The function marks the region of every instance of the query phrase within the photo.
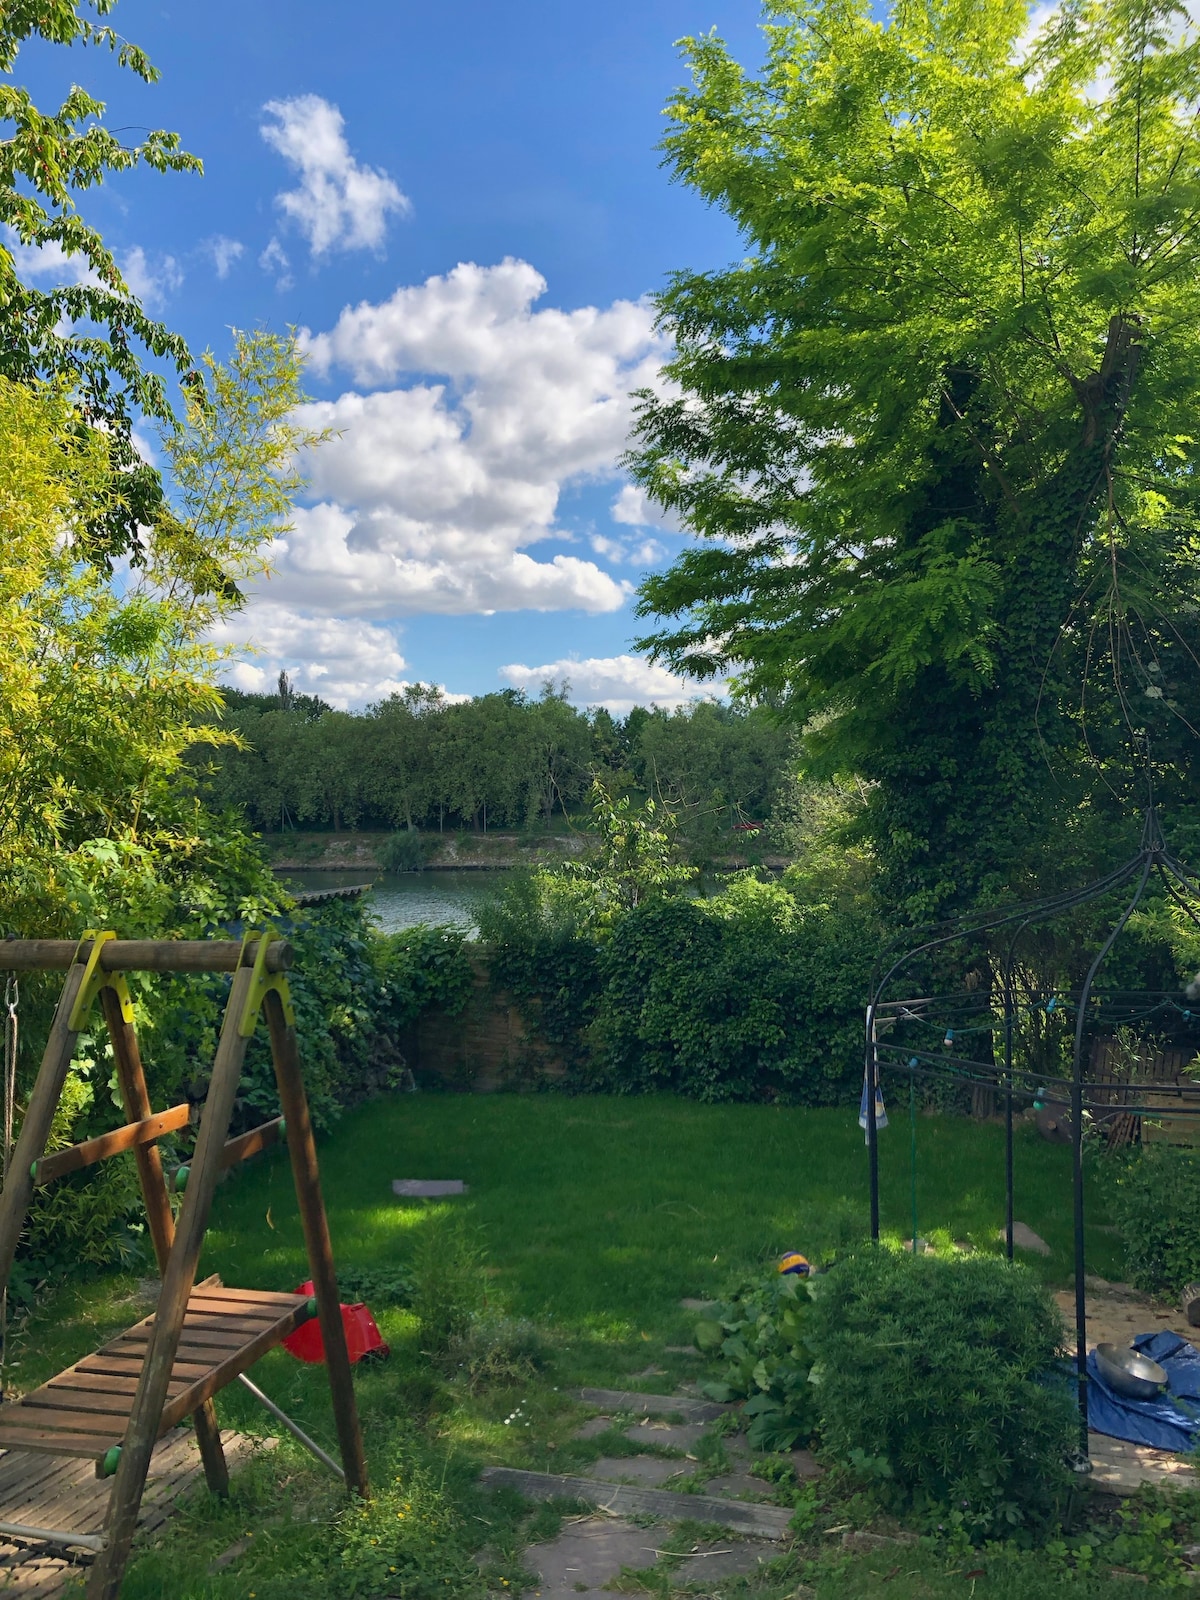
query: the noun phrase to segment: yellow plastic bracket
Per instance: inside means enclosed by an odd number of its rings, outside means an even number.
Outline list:
[[[98,931],[87,930],[79,943],[91,939],[92,945],[86,964],[83,978],[68,1021],[68,1028],[73,1032],[81,1032],[86,1025],[88,1013],[94,1000],[102,988],[109,987],[115,991],[120,1001],[123,1019],[131,1025],[134,1019],[132,1000],[124,974],[106,972],[100,964],[103,945],[117,937],[114,931]]]
[[[247,1038],[253,1036],[259,1012],[266,994],[273,991],[279,995],[287,1024],[293,1027],[295,1018],[285,973],[267,973],[266,960],[269,944],[279,937],[274,929],[268,926],[259,932],[247,932],[243,938],[239,967],[243,964],[248,946],[257,939],[257,947],[254,958],[252,983],[244,1005],[238,1028],[240,1036]]]

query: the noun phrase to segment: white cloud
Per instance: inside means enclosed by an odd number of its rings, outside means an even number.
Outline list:
[[[148,307],[159,305],[180,288],[185,276],[172,255],[162,255],[152,264],[142,246],[134,246],[119,262],[120,269],[132,293]]]
[[[724,681],[703,685],[676,676],[663,667],[636,656],[623,654],[612,658],[562,659],[539,666],[507,665],[500,669],[500,676],[515,687],[531,691],[537,690],[548,680],[570,683],[569,698],[578,705],[603,705],[615,715],[626,715],[636,705],[680,706],[698,698],[719,696],[725,689]]]
[[[277,272],[276,289],[282,291],[291,287],[294,281],[289,271],[290,263],[289,258],[277,239],[272,237],[258,259],[259,266],[265,272]]]
[[[206,240],[202,247],[212,259],[218,279],[227,279],[231,266],[243,255],[245,247],[242,242],[224,235],[218,234]]]
[[[315,506],[298,514],[294,532],[279,544],[272,592],[288,604],[346,615],[385,616],[430,611],[448,614],[516,609],[612,611],[626,603],[632,585],[574,554],[536,560],[525,548],[565,534],[555,526],[560,493],[568,483],[615,479],[631,421],[630,390],[655,382],[666,350],[646,304],[619,301],[604,309],[532,309],[547,285],[530,265],[510,259],[487,269],[469,263],[419,285],[399,289],[385,303],[347,308],[329,333],[302,335],[313,367],[321,374],[346,366],[363,386],[412,382],[367,393],[352,391],[305,408],[304,423],[338,433],[307,461]]]
[[[314,256],[319,257],[334,249],[381,248],[390,214],[406,215],[411,204],[386,172],[359,164],[351,153],[344,131],[344,119],[338,107],[312,94],[268,102],[263,109],[269,120],[259,128],[263,138],[300,174],[300,187],[277,194],[276,202],[285,215],[293,220],[308,241]]]
[[[100,280],[92,270],[85,255],[79,253],[67,254],[58,242],[36,247],[21,244],[10,228],[0,232],[0,240],[11,253],[17,273],[29,281],[43,280],[53,287],[70,286],[101,287]],[[117,264],[131,292],[148,307],[158,307],[183,284],[184,274],[175,257],[166,253],[151,259],[142,246],[135,246],[117,258]]]
[[[631,565],[642,568],[656,564],[667,555],[666,547],[653,538],[630,542],[596,534],[591,536],[589,541],[594,551],[611,562]]]
[[[269,692],[275,688],[280,670],[286,670],[298,691],[318,695],[337,707],[357,706],[402,690],[407,682],[401,675],[406,664],[392,632],[386,627],[308,614],[265,599],[256,599],[245,610],[224,621],[214,633],[214,642],[236,652],[223,674],[227,682],[249,692]]]
[[[681,523],[673,512],[664,510],[649,499],[644,490],[633,484],[625,483],[612,503],[610,514],[615,523],[640,528],[653,528],[674,532],[683,532]]]
[[[67,255],[60,244],[54,243],[41,246],[28,246],[20,243],[13,230],[5,228],[0,240],[11,253],[17,273],[28,280],[48,279],[54,286],[73,285],[98,285],[99,281],[82,254]]]

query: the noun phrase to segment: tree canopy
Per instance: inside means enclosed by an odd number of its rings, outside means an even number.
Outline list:
[[[676,178],[731,215],[747,240],[747,258],[720,272],[677,274],[659,304],[677,346],[669,391],[642,396],[632,472],[656,500],[680,514],[702,540],[642,587],[641,614],[665,619],[644,643],[673,666],[703,675],[733,670],[745,695],[774,697],[805,730],[805,758],[818,772],[855,772],[873,785],[866,810],[889,902],[919,916],[1012,884],[1053,839],[1070,851],[1071,820],[1128,806],[1132,741],[1148,733],[1163,783],[1179,800],[1195,800],[1198,579],[1196,414],[1200,398],[1200,49],[1183,8],[1166,0],[1066,0],[1031,38],[1026,5],[1010,0],[906,0],[880,22],[863,0],[781,0],[768,6],[766,66],[751,77],[713,34],[685,42],[695,81],[669,104],[665,157]]]
[[[68,48],[112,51],[122,66],[150,84],[159,76],[145,54],[101,20],[114,10],[116,0],[12,0],[0,8],[0,205],[0,376],[25,384],[39,378],[72,388],[78,399],[77,426],[103,426],[114,465],[126,474],[122,496],[94,518],[87,528],[89,556],[105,563],[139,545],[138,529],[152,524],[162,504],[159,475],[141,461],[130,434],[138,412],[165,420],[172,413],[161,374],[145,357],[187,374],[192,362],[184,340],[146,314],[98,231],[79,215],[76,198],[116,174],[145,165],[160,172],[201,172],[199,159],[181,150],[178,134],[152,129],[130,145],[104,126],[105,104],[76,84],[59,106],[45,110],[11,77],[21,47],[33,38]],[[27,281],[32,263],[62,261],[68,283],[43,291]]]

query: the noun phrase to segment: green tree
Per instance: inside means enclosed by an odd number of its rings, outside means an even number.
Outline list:
[[[1163,783],[1191,803],[1198,747],[1187,709],[1197,689],[1197,497],[1200,301],[1200,48],[1172,0],[1066,0],[1037,38],[1026,39],[1027,7],[1012,0],[913,0],[878,21],[864,0],[778,0],[770,6],[765,70],[751,78],[714,35],[686,41],[695,85],[672,100],[666,153],[675,177],[730,214],[748,243],[747,258],[725,271],[677,275],[659,305],[677,345],[671,392],[641,397],[635,479],[704,540],[642,588],[641,611],[667,620],[646,642],[655,655],[700,676],[733,670],[744,695],[774,698],[805,732],[805,761],[819,777],[853,772],[870,781],[864,814],[887,904],[920,918],[1001,890],[1043,865],[1047,846],[1089,853],[1086,830],[1063,820],[1105,807],[1105,782],[1128,805],[1131,739],[1149,728]]]
[[[171,413],[162,379],[136,348],[186,374],[191,363],[185,342],[145,314],[97,230],[78,215],[75,197],[103,183],[107,176],[145,166],[160,172],[200,172],[200,161],[180,149],[178,135],[161,130],[146,131],[138,142],[129,145],[103,125],[105,104],[77,85],[56,109],[44,110],[11,78],[19,51],[30,38],[77,49],[115,52],[121,65],[149,84],[159,76],[144,53],[99,20],[112,12],[116,0],[11,0],[0,8],[0,136],[0,375],[25,384],[41,377],[69,387],[78,395],[77,429],[102,423],[113,467],[126,475],[122,495],[93,511],[82,553],[103,562],[140,545],[139,528],[153,525],[162,503],[159,476],[142,462],[131,441],[132,418],[139,411],[164,419]],[[57,253],[84,266],[83,281],[42,292],[22,279],[15,250]]]

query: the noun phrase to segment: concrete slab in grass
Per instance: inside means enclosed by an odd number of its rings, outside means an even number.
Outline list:
[[[432,1180],[400,1179],[393,1180],[392,1187],[394,1195],[407,1198],[438,1198],[466,1194],[467,1186],[463,1180]]]
[[[672,1584],[706,1589],[713,1584],[722,1580],[755,1572],[766,1562],[777,1556],[778,1552],[767,1545],[756,1541],[746,1541],[741,1543],[702,1547],[672,1572]]]
[[[589,1440],[603,1434],[613,1427],[612,1417],[602,1415],[591,1418],[575,1431],[572,1437],[578,1440]]]
[[[658,1538],[656,1531],[639,1528],[621,1519],[591,1518],[566,1527],[554,1540],[526,1548],[524,1564],[539,1577],[533,1593],[540,1600],[577,1600],[579,1593],[601,1588],[617,1576],[623,1567],[640,1570],[654,1566],[658,1558]]]
[[[711,1421],[732,1409],[730,1405],[696,1399],[687,1396],[650,1394],[636,1391],[619,1391],[606,1389],[584,1388],[573,1392],[573,1398],[601,1409],[608,1413],[624,1411],[641,1415],[680,1416],[688,1423]]]
[[[601,1481],[635,1483],[652,1486],[662,1485],[693,1470],[694,1464],[683,1460],[641,1455],[626,1457],[602,1457],[587,1469],[587,1476]]]
[[[648,1418],[641,1423],[631,1426],[624,1431],[624,1436],[637,1446],[664,1449],[677,1449],[686,1452],[694,1451],[697,1443],[706,1431],[706,1425],[702,1423],[669,1424]]]
[[[766,1500],[771,1497],[771,1486],[761,1479],[755,1477],[748,1473],[735,1472],[714,1478],[706,1483],[703,1492],[707,1495],[714,1495],[753,1500],[757,1499]]]

